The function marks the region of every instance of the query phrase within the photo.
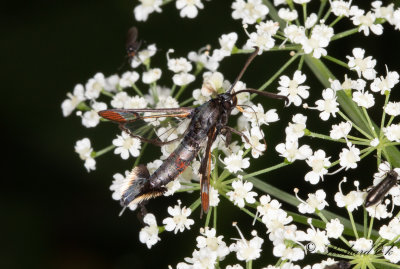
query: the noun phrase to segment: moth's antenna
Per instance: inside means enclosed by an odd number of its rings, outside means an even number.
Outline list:
[[[287,96],[277,94],[263,91],[257,90],[250,88],[246,88],[246,89],[238,91],[231,95],[234,95],[232,96],[239,94],[243,92],[247,92],[252,93],[259,94],[259,95],[274,99],[278,99],[285,100],[286,107],[289,102],[289,100]]]
[[[259,47],[254,47],[255,49],[255,51],[250,55],[241,71],[231,86],[227,92],[228,93],[230,93],[236,84],[242,77],[247,68],[252,61],[258,53],[259,51]]]

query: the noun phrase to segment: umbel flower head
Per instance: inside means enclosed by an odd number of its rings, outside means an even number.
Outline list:
[[[144,227],[138,230],[140,242],[150,249],[165,238],[164,233],[178,234],[197,233],[190,249],[168,268],[308,268],[378,268],[383,265],[390,269],[400,262],[400,219],[399,154],[400,136],[400,102],[392,95],[399,83],[399,73],[361,45],[352,48],[344,38],[363,36],[369,42],[382,41],[371,37],[385,34],[388,26],[400,31],[400,8],[374,0],[371,5],[357,1],[334,0],[311,4],[309,0],[282,1],[236,0],[226,5],[233,19],[243,24],[243,29],[230,21],[229,31],[218,33],[216,40],[204,39],[205,43],[189,51],[143,42],[133,58],[129,56],[128,70],[108,75],[98,72],[84,82],[76,85],[61,105],[63,116],[77,115],[83,126],[94,132],[112,121],[117,122],[122,132],[115,130],[109,137],[109,144],[100,149],[96,136],[76,139],[75,150],[88,173],[103,165],[97,158],[114,154],[126,167],[123,172],[113,171],[114,176],[110,187],[112,199],[121,201],[123,208],[141,211]],[[164,6],[169,4],[183,20],[197,20],[210,10],[211,2],[200,0],[140,0],[132,10],[136,21],[151,23],[151,17],[163,16]],[[225,69],[237,54],[251,54],[243,70],[235,79]],[[146,213],[144,202],[156,196],[165,201],[165,206]],[[259,78],[259,85],[242,74],[253,58],[252,68]],[[294,194],[276,188],[277,179],[289,189],[295,189]],[[271,64],[270,54],[276,53],[283,56]],[[237,228],[238,239],[225,235]],[[248,221],[236,222],[239,215],[248,216]],[[226,214],[226,207],[237,210],[238,214]],[[268,264],[261,264],[263,255],[269,255]],[[226,218],[235,223],[234,227],[224,225]],[[267,69],[273,73],[271,77],[262,76]],[[338,76],[333,64],[341,68]],[[362,174],[374,169],[376,174]],[[337,189],[326,189],[327,183]],[[283,100],[286,106],[275,104]],[[222,28],[227,22],[218,21]]]

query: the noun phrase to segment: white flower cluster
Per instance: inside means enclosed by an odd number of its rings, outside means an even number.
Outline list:
[[[117,109],[174,108],[189,105],[201,105],[231,88],[231,84],[218,69],[222,60],[236,53],[248,53],[258,46],[259,54],[273,50],[291,50],[292,59],[301,59],[298,68],[292,75],[283,74],[286,65],[273,77],[278,79],[277,93],[287,97],[287,106],[293,105],[295,109],[315,109],[325,125],[331,123],[329,136],[307,130],[307,115],[295,112],[286,128],[284,141],[274,147],[283,159],[281,167],[302,159],[311,169],[304,174],[304,180],[314,185],[327,178],[329,169],[337,165],[338,169],[330,174],[357,168],[360,161],[376,149],[379,160],[387,147],[400,144],[400,124],[394,121],[400,114],[400,103],[389,100],[392,89],[399,83],[399,73],[386,69],[386,74],[379,75],[376,68],[378,62],[362,48],[353,48],[345,63],[328,55],[328,46],[344,34],[383,35],[383,22],[387,22],[400,31],[400,9],[391,4],[384,6],[381,1],[373,1],[370,10],[362,10],[351,1],[337,0],[329,1],[329,11],[325,14],[307,13],[307,5],[311,0],[274,1],[275,6],[290,4],[278,9],[276,13],[261,0],[236,0],[231,3],[232,18],[243,22],[247,38],[243,46],[236,45],[239,37],[236,31],[221,35],[218,48],[204,47],[196,52],[189,52],[186,57],[172,56],[173,48],[166,53],[167,68],[150,66],[150,58],[156,55],[157,47],[153,44],[141,49],[130,61],[131,69],[143,65],[146,71],[133,70],[107,77],[98,72],[84,84],[78,84],[62,104],[63,116],[70,116],[76,109],[84,127],[94,128],[102,121],[98,112],[109,107]],[[382,202],[366,207],[365,202],[368,190],[359,190],[359,181],[352,181],[356,189],[344,190],[345,178],[340,182],[332,204],[339,208],[345,208],[353,225],[354,240],[347,240],[342,218],[327,218],[324,214],[328,204],[327,192],[320,188],[300,199],[297,187],[294,193],[299,202],[297,208],[302,215],[309,214],[320,217],[324,223],[307,219],[308,225],[303,232],[293,222],[296,217],[283,209],[281,203],[267,195],[258,195],[251,180],[243,171],[251,166],[251,158],[259,158],[266,149],[265,135],[260,127],[280,120],[275,108],[265,111],[261,104],[253,102],[249,92],[237,94],[238,105],[232,112],[232,116],[242,112],[232,133],[241,135],[241,141],[231,141],[230,133],[217,136],[211,148],[210,165],[212,186],[209,191],[209,205],[214,208],[220,203],[219,197],[224,197],[249,215],[253,214],[246,207],[257,208],[254,221],[258,220],[266,227],[268,237],[273,246],[273,255],[279,259],[279,263],[264,268],[301,268],[292,262],[303,260],[308,253],[324,253],[339,239],[356,253],[365,252],[380,261],[400,262],[400,247],[386,245],[378,249],[375,244],[384,244],[389,241],[398,242],[400,231],[400,219],[398,214],[379,229],[380,240],[374,242],[369,233],[357,234],[359,227],[354,225],[353,212],[364,207],[371,220],[370,229],[374,219],[385,220],[393,217],[394,207],[400,205],[400,186],[396,184],[382,196]],[[252,238],[247,240],[235,224],[241,237],[228,246],[215,228],[200,229],[195,251],[175,267],[180,269],[193,268],[213,268],[230,253],[235,253],[238,260],[246,262],[247,266],[260,257],[264,240],[255,230],[251,232]],[[146,112],[140,136],[151,134],[162,142],[173,141],[160,147],[160,154],[146,165],[150,175],[154,173],[178,146],[187,129],[190,120],[168,119],[158,113]],[[160,240],[160,231],[181,232],[191,229],[195,222],[190,216],[199,203],[186,207],[178,200],[177,205],[168,207],[169,216],[163,219],[160,228],[153,213],[144,216],[145,227],[139,232],[139,240],[150,248]],[[123,131],[113,139],[110,146],[95,152],[88,137],[76,142],[75,149],[88,172],[96,169],[96,157],[110,151],[126,160],[131,157],[140,158],[145,147],[136,134]],[[315,90],[305,85],[307,78],[302,67],[308,56],[333,61],[348,69],[350,73],[342,81],[332,78],[329,86],[323,89],[320,96],[309,96]],[[179,191],[198,191],[201,152],[177,178],[166,185],[165,197]],[[146,21],[151,13],[160,12],[163,5],[174,1],[140,0],[133,12],[137,21]],[[299,142],[307,137],[329,140],[340,143],[336,162],[322,149],[313,149],[308,145]],[[175,0],[175,4],[182,18],[195,18],[204,6],[201,0]],[[113,200],[121,200],[131,176],[127,170],[124,174],[116,173],[110,188]],[[374,125],[368,112],[379,103],[375,99],[380,95],[385,97],[379,129]],[[339,108],[339,100],[345,95],[362,117],[362,122],[353,121],[345,109]],[[389,163],[383,161],[374,177],[372,189],[386,179],[390,169]],[[177,101],[188,85],[196,80],[196,75],[202,76],[202,84],[191,92],[192,97],[182,102]],[[336,34],[333,27],[344,18],[357,27],[351,31]],[[171,71],[172,88],[162,87],[158,84],[166,69]],[[332,265],[338,261],[329,259],[302,268],[317,269]],[[244,82],[238,80],[231,92],[235,92],[248,88]],[[309,98],[316,102],[313,108],[304,102]],[[219,179],[218,169],[222,162],[225,168]],[[225,267],[233,269],[244,268],[238,264]],[[134,211],[138,205],[132,204],[128,208]],[[394,168],[395,173],[400,174],[400,168]],[[268,15],[280,17],[271,20]],[[237,174],[228,180],[228,174]],[[109,105],[101,99],[108,98]],[[207,224],[212,214],[207,214]],[[257,174],[266,173],[268,168]]]
[[[206,227],[205,229],[201,228],[200,231],[200,235],[196,238],[198,250],[194,250],[191,257],[185,258],[185,262],[182,262],[177,265],[177,269],[194,268],[214,268],[217,262],[224,260],[226,256],[231,252],[223,240],[223,236],[217,236],[215,228],[211,228]]]

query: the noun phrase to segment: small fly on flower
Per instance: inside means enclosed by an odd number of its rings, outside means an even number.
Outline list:
[[[137,27],[133,26],[128,30],[127,34],[126,43],[126,48],[127,56],[128,56],[130,60],[137,54],[141,46],[142,42],[141,40],[139,41],[137,41],[138,33]]]
[[[380,203],[390,190],[393,187],[397,184],[398,177],[399,177],[398,173],[394,170],[392,169],[387,172],[385,178],[375,186],[369,191],[365,200],[365,207],[369,207],[376,204]]]
[[[126,51],[126,57],[128,58],[128,62],[130,65],[133,59],[137,54],[142,44],[141,40],[137,41],[138,35],[138,31],[136,27],[132,26],[128,31],[126,37],[125,47]],[[117,69],[119,70],[123,68],[126,62],[124,60],[124,63]]]
[[[197,108],[185,107],[176,108],[116,109],[104,110],[99,112],[100,116],[119,124],[120,128],[132,136],[146,142],[161,146],[175,141],[182,140],[178,146],[152,175],[144,164],[135,167],[122,185],[122,193],[121,204],[124,208],[133,204],[139,204],[151,198],[160,196],[167,191],[166,185],[177,178],[192,162],[202,148],[206,148],[199,170],[201,176],[200,185],[202,212],[208,213],[209,207],[210,177],[211,167],[211,147],[219,134],[225,135],[226,144],[230,144],[232,133],[242,136],[250,144],[249,139],[241,132],[227,125],[232,110],[236,107],[243,112],[241,107],[237,106],[237,95],[244,92],[254,93],[271,98],[285,100],[287,104],[289,99],[285,96],[248,88],[234,92],[233,88],[242,76],[250,63],[258,53],[260,48],[256,47],[255,51],[251,54],[240,73],[227,92],[220,94]],[[182,123],[182,119],[191,119],[190,123],[181,136],[170,138],[170,133]],[[161,135],[154,132],[154,126],[164,121],[167,117],[170,121],[167,126],[172,126]]]

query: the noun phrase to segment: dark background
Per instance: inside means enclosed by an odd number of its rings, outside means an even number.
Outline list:
[[[97,72],[103,72],[107,76],[116,73],[124,57],[124,38],[127,29],[134,24],[139,28],[141,40],[156,44],[160,50],[154,65],[165,69],[165,51],[174,47],[177,56],[186,56],[189,51],[195,51],[207,44],[218,46],[218,36],[233,31],[240,33],[239,45],[245,41],[240,22],[231,20],[230,1],[204,2],[206,11],[201,11],[195,20],[181,19],[173,3],[166,6],[161,14],[152,13],[146,23],[136,23],[132,15],[136,1],[60,1],[43,1],[8,3],[4,5],[0,16],[1,24],[2,100],[3,142],[2,183],[0,198],[1,231],[0,268],[152,268],[174,266],[185,257],[190,256],[195,246],[195,238],[204,220],[199,220],[197,211],[191,216],[196,222],[191,232],[161,234],[162,240],[150,250],[138,241],[138,233],[141,227],[135,213],[127,212],[119,219],[120,205],[111,199],[109,188],[114,173],[123,171],[132,165],[132,159],[124,161],[118,156],[110,154],[97,159],[97,170],[87,174],[82,162],[74,151],[75,141],[89,136],[95,149],[105,148],[119,131],[115,126],[102,126],[86,130],[75,115],[63,119],[60,104],[77,83],[84,83]],[[379,74],[386,74],[384,64],[391,70],[400,70],[398,48],[400,34],[386,24],[384,36],[348,38],[329,48],[329,54],[335,56],[350,55],[352,47],[361,46],[377,59]],[[250,67],[243,80],[251,87],[257,88],[287,60],[287,52],[279,53],[265,53]],[[273,147],[282,140],[285,124],[297,110],[293,108],[283,110],[280,102],[268,101],[264,104],[277,108],[282,121],[266,129],[269,150],[265,157],[255,162],[262,168],[281,161]],[[260,178],[289,192],[295,187],[302,186],[302,196],[317,187],[304,183],[303,177],[305,165],[295,163],[283,181],[279,170]],[[219,217],[220,231],[228,245],[232,242],[230,238],[239,236],[229,223],[236,220],[249,238],[252,220],[226,203],[227,209]],[[247,56],[239,55],[225,59],[220,70],[232,82]],[[149,211],[154,212],[159,225],[167,215],[166,206],[176,204],[175,199],[161,198],[150,203]],[[375,168],[373,158],[369,158],[349,175],[361,180],[369,180]],[[267,254],[272,243],[265,241],[263,259],[254,265],[259,267],[272,262]],[[317,188],[334,186],[335,193],[341,176],[331,178]],[[180,195],[185,205],[189,205],[198,197],[195,193],[190,195]],[[338,150],[333,144],[322,148],[330,151],[332,160],[336,160]],[[321,124],[316,113],[307,120],[311,126]],[[309,83],[313,91],[321,91],[321,85]],[[338,68],[338,78],[342,79],[344,70]],[[165,85],[170,85],[170,79],[164,74]],[[234,255],[230,254],[230,264],[236,263]],[[146,156],[145,160],[150,161],[159,156]],[[256,226],[263,237],[263,228]],[[276,91],[276,82],[270,91]],[[307,101],[313,105],[315,98]],[[303,143],[312,142],[304,138]],[[379,110],[375,116],[380,119]],[[362,187],[370,185],[368,181]]]

